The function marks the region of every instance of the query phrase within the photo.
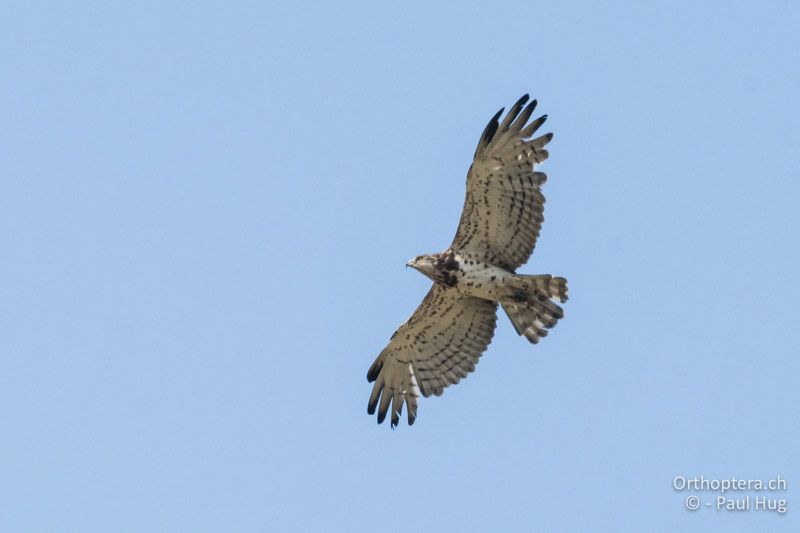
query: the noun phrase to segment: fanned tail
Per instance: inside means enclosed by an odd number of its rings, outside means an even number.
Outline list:
[[[512,297],[502,300],[501,304],[519,335],[523,335],[532,343],[538,343],[539,339],[546,336],[549,329],[555,326],[564,315],[562,308],[552,300],[557,299],[561,302],[566,302],[568,298],[567,283],[565,278],[548,275],[536,275],[532,276],[516,275]]]

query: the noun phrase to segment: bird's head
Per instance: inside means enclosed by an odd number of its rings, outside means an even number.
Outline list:
[[[441,254],[430,254],[428,255],[421,255],[407,262],[406,267],[412,267],[428,277],[434,280],[434,275],[437,270],[435,264]]]

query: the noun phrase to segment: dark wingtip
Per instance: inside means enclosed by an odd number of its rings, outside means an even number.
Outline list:
[[[504,111],[502,107],[490,120],[486,126],[476,149],[476,156],[480,150],[490,143],[496,133],[499,126],[499,118]]]
[[[367,412],[369,415],[373,415],[375,412],[377,404],[377,397],[374,399],[374,401],[372,397],[368,403],[368,407]]]
[[[528,93],[519,98],[511,108],[505,118],[499,126],[499,131],[503,132],[507,132],[520,114],[529,98]]]
[[[391,425],[393,430],[397,426],[402,415],[403,406],[401,402],[399,409],[396,409],[393,404],[390,411],[392,411],[391,416]]]
[[[377,361],[369,368],[367,375],[367,379],[370,383],[375,381],[381,370],[383,366],[383,361]]]

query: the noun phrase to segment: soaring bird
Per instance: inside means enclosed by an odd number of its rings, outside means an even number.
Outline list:
[[[516,270],[527,262],[535,246],[543,220],[544,198],[541,189],[547,175],[533,169],[549,157],[545,147],[553,138],[552,132],[533,138],[546,119],[546,114],[528,123],[538,103],[526,94],[515,103],[500,123],[503,108],[493,116],[481,135],[467,177],[463,212],[452,244],[444,252],[418,256],[406,264],[433,280],[433,286],[410,318],[397,329],[369,369],[366,378],[374,384],[368,404],[368,414],[377,413],[377,423],[382,423],[390,411],[392,429],[398,424],[405,402],[409,426],[416,420],[419,396],[441,395],[446,387],[457,383],[471,372],[491,341],[496,325],[498,304],[503,308],[518,334],[535,344],[563,317],[563,309],[554,301],[567,302],[567,282],[562,276],[517,274]]]

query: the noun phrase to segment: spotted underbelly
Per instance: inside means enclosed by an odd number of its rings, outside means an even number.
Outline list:
[[[481,262],[466,260],[459,258],[460,265],[456,287],[462,293],[481,298],[496,301],[509,293],[509,283],[513,277],[513,274],[501,268]]]

